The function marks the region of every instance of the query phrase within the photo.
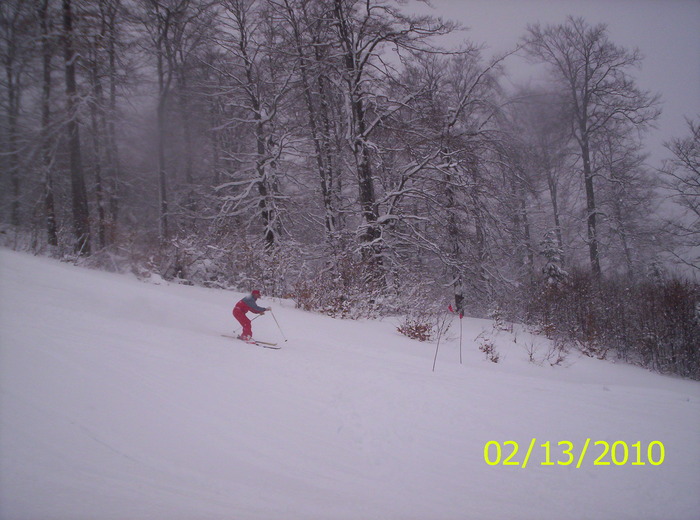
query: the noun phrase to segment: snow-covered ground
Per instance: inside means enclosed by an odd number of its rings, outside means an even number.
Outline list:
[[[253,322],[256,337],[282,342],[282,350],[264,349],[220,336],[234,329],[231,307],[241,294],[165,283],[147,284],[126,276],[93,271],[2,249],[0,259],[0,519],[291,519],[436,519],[696,519],[700,514],[700,383],[657,375],[639,368],[570,355],[562,367],[528,363],[527,346],[535,345],[540,360],[547,351],[546,341],[524,333],[493,332],[490,321],[464,319],[464,361],[460,366],[457,321],[441,346],[435,372],[431,371],[436,344],[412,341],[396,332],[396,321],[342,321],[294,309],[293,303],[261,299],[272,307],[289,341],[284,342],[269,314]],[[486,360],[474,340],[484,330],[491,336],[502,359],[497,365]],[[595,465],[606,446],[594,442],[626,442],[629,458],[625,464],[623,443],[615,445],[617,464]],[[502,446],[501,464],[488,465],[483,448],[492,440]],[[498,462],[497,446],[492,442],[487,453],[491,462]],[[519,451],[504,465],[515,446],[504,441],[518,442]],[[544,465],[547,441],[553,465]],[[522,465],[533,438],[533,448],[526,467]],[[579,457],[587,439],[591,439],[584,458]],[[610,452],[598,462],[612,462]]]

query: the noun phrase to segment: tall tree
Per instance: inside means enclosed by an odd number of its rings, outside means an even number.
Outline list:
[[[97,218],[97,235],[98,247],[102,250],[106,245],[106,216],[105,185],[103,181],[103,168],[105,161],[106,116],[103,89],[103,79],[105,72],[103,67],[104,57],[102,52],[104,48],[107,31],[107,24],[104,0],[99,0],[96,16],[96,24],[87,47],[87,59],[89,71],[90,97],[90,106],[91,136],[93,156],[92,166],[95,182],[94,193],[95,191]]]
[[[119,211],[119,202],[121,166],[116,131],[117,109],[117,88],[120,82],[118,75],[118,46],[120,42],[120,27],[124,22],[122,0],[101,0],[101,15],[106,27],[106,36],[108,96],[108,101],[105,113],[107,121],[106,128],[106,159],[109,171],[110,184],[109,193],[109,235],[108,239],[111,243],[115,237]]]
[[[674,139],[667,143],[666,148],[672,153],[672,158],[666,161],[662,170],[666,177],[665,182],[671,198],[680,210],[679,214],[669,223],[670,232],[676,237],[679,248],[674,254],[680,262],[697,270],[700,269],[700,255],[697,248],[700,243],[700,120],[687,120],[688,136]]]
[[[41,45],[42,68],[41,113],[41,153],[44,172],[44,202],[48,244],[54,247],[58,245],[58,231],[56,217],[54,187],[52,140],[50,133],[51,125],[52,64],[54,41],[50,12],[50,0],[36,0],[37,17],[39,22]]]
[[[170,238],[168,191],[168,176],[167,172],[165,143],[166,137],[166,109],[174,72],[174,52],[172,48],[173,33],[178,28],[173,28],[177,18],[182,18],[189,4],[189,0],[182,0],[175,2],[162,2],[158,0],[144,0],[145,14],[143,22],[154,45],[156,56],[156,69],[158,89],[156,114],[157,118],[157,150],[159,205],[159,230],[161,242]]]
[[[492,213],[489,197],[495,194],[491,187],[490,173],[486,165],[492,149],[495,145],[491,131],[493,118],[499,111],[495,98],[498,92],[496,84],[496,71],[500,58],[496,58],[489,64],[483,63],[479,51],[472,46],[464,53],[451,57],[444,70],[445,79],[441,86],[442,95],[436,99],[445,104],[441,120],[440,143],[445,152],[439,169],[443,171],[443,186],[448,206],[439,210],[447,212],[447,235],[443,237],[450,252],[451,274],[457,308],[462,308],[468,293],[485,300],[490,296],[492,278],[489,274],[489,261],[492,254],[489,237],[488,215]],[[460,204],[451,204],[456,196]],[[440,236],[440,232],[436,230],[436,236]]]
[[[158,89],[156,113],[157,117],[157,151],[159,202],[160,209],[159,220],[160,236],[162,243],[171,237],[171,213],[169,197],[169,181],[171,176],[168,171],[166,153],[167,127],[169,103],[173,94],[172,86],[177,74],[178,54],[182,52],[188,30],[192,31],[200,15],[207,9],[207,5],[201,5],[195,0],[141,0],[143,9],[142,22],[148,33],[152,43],[156,61],[156,72]]]
[[[393,66],[379,58],[389,44],[400,55],[400,51],[419,53],[421,48],[428,50],[425,41],[434,36],[450,33],[455,25],[430,17],[417,18],[404,15],[393,6],[375,0],[363,2],[355,0],[334,0],[333,13],[337,42],[342,58],[340,73],[344,87],[347,148],[351,149],[354,173],[357,181],[361,221],[358,231],[363,258],[377,267],[382,265],[382,228],[375,179],[376,148],[374,141],[378,130],[387,119],[409,104],[421,94],[420,90],[411,92],[402,91],[399,98],[389,98],[388,86],[396,82],[396,74]],[[422,168],[410,162],[403,170],[403,176],[414,174]],[[394,209],[401,196],[397,194],[387,204]]]
[[[415,256],[434,266],[441,266],[443,270],[436,277],[454,289],[456,307],[461,309],[469,300],[468,296],[477,295],[483,302],[489,290],[488,270],[490,235],[489,224],[491,184],[488,160],[493,143],[493,119],[499,108],[495,100],[497,59],[491,64],[482,62],[478,49],[469,46],[449,56],[430,54],[415,57],[399,79],[400,91],[413,92],[414,99],[404,104],[395,117],[388,118],[375,140],[375,149],[380,151],[383,192],[380,221],[388,231],[389,245],[396,250],[411,248]]]
[[[175,85],[177,92],[177,108],[182,130],[184,177],[187,192],[184,196],[184,205],[190,216],[194,216],[197,212],[195,192],[197,165],[200,157],[196,148],[198,116],[203,117],[207,109],[199,104],[197,97],[202,82],[200,62],[205,58],[203,54],[206,43],[211,40],[211,36],[214,30],[216,12],[213,8],[214,2],[208,1],[193,2],[187,25],[183,30],[182,34],[174,48]]]
[[[30,59],[33,48],[33,25],[30,21],[32,17],[29,0],[9,0],[0,4],[0,60],[2,64],[4,75],[1,85],[4,91],[7,122],[7,141],[5,153],[7,157],[7,171],[9,175],[11,185],[10,222],[17,227],[20,223],[20,181],[21,177],[20,166],[20,132],[19,121],[23,95],[28,77]]]
[[[287,142],[287,131],[281,122],[284,105],[291,91],[293,73],[285,62],[284,54],[278,53],[275,45],[279,39],[277,23],[264,2],[245,0],[226,0],[223,4],[224,10],[222,24],[224,28],[219,44],[231,58],[224,73],[228,84],[228,105],[238,110],[225,124],[230,127],[239,127],[239,135],[252,138],[252,153],[233,153],[243,164],[252,163],[250,168],[243,168],[236,178],[219,186],[220,189],[230,188],[238,190],[228,198],[229,213],[242,214],[257,206],[257,213],[262,224],[265,248],[268,252],[276,245],[282,224],[279,205],[280,195],[279,165]]]
[[[558,248],[564,252],[563,227],[562,214],[566,210],[563,206],[562,189],[571,173],[571,137],[568,131],[569,126],[568,113],[559,93],[541,89],[521,88],[516,93],[509,112],[511,126],[510,130],[517,141],[521,153],[520,160],[529,184],[538,194],[541,190],[547,194],[551,211],[551,224],[546,227],[552,230]]]
[[[81,255],[89,255],[91,251],[91,238],[89,216],[88,201],[82,161],[78,107],[79,103],[76,80],[76,64],[78,57],[74,50],[74,16],[72,8],[72,0],[63,0],[63,37],[66,95],[66,104],[68,120],[66,125],[71,174],[72,213],[75,241],[74,250]]]
[[[654,242],[660,243],[662,236],[658,224],[659,220],[654,218],[657,197],[656,192],[659,183],[651,176],[650,171],[645,165],[646,155],[642,151],[642,144],[636,136],[614,130],[599,135],[595,142],[594,168],[599,174],[599,206],[608,237],[606,249],[615,260],[622,258],[624,262],[624,269],[629,278],[634,278],[638,272],[641,254],[646,249],[651,254],[655,248]],[[609,262],[614,266],[620,262]]]
[[[548,64],[555,79],[565,91],[571,114],[571,133],[579,146],[586,201],[587,240],[592,273],[598,278],[601,274],[600,251],[600,239],[598,235],[598,217],[599,209],[596,204],[596,174],[592,162],[592,145],[596,135],[624,121],[629,124],[624,126],[639,131],[648,126],[659,114],[658,97],[639,89],[629,72],[632,67],[638,66],[642,59],[638,50],[628,50],[611,42],[604,24],[591,26],[582,18],[569,17],[564,24],[543,26],[536,24],[528,27],[527,49],[532,57]]]
[[[324,56],[324,49],[330,46],[327,39],[330,27],[324,18],[329,15],[321,8],[322,4],[308,0],[283,0],[283,12],[291,31],[292,40],[298,62],[299,80],[308,116],[308,128],[313,144],[314,154],[319,177],[324,213],[324,224],[327,240],[332,240],[340,224],[340,216],[338,212],[338,204],[340,180],[337,162],[333,156],[331,117],[329,111],[329,87],[326,78],[331,61]]]

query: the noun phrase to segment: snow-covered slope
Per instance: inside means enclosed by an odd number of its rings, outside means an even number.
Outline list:
[[[457,322],[448,341],[441,344],[436,370],[431,371],[435,344],[414,342],[398,334],[393,321],[344,321],[295,310],[290,302],[261,301],[272,306],[289,342],[284,343],[272,318],[264,315],[253,323],[257,337],[283,342],[282,350],[268,350],[220,336],[234,330],[231,308],[241,294],[168,284],[145,284],[129,277],[86,270],[0,249],[0,518],[5,519],[570,519],[692,519],[700,513],[700,383],[656,375],[635,367],[570,356],[563,367],[527,363],[526,346],[543,341],[525,334],[492,333],[490,322],[464,319],[464,365],[459,363]],[[594,465],[605,446],[595,441],[627,442],[630,457],[626,464]],[[520,465],[486,464],[483,449],[490,440],[501,444],[503,461],[514,449],[504,441],[516,441],[521,449],[510,461]],[[473,340],[483,329],[490,333],[502,358],[498,365],[485,360]],[[660,466],[648,463],[648,446],[653,440],[664,444],[664,459]],[[652,445],[652,461],[660,461],[660,444]],[[567,466],[566,443],[571,441],[573,462]],[[585,440],[590,439],[587,453],[576,468]],[[498,457],[495,443],[487,451],[492,463]],[[534,437],[533,451],[525,468],[521,466]],[[622,462],[624,445],[617,443],[616,460]],[[548,440],[552,465],[544,465]]]

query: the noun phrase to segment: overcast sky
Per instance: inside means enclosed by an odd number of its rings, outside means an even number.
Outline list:
[[[638,47],[644,56],[641,70],[632,71],[640,87],[661,94],[663,113],[657,124],[659,130],[653,130],[646,142],[654,156],[649,160],[653,166],[659,166],[660,160],[668,156],[661,144],[671,138],[688,135],[684,117],[700,118],[700,0],[430,0],[434,9],[420,8],[421,12],[429,12],[434,15],[460,22],[469,29],[455,40],[467,39],[486,46],[485,56],[506,51],[515,47],[518,41],[525,32],[528,23],[540,22],[544,24],[563,23],[568,15],[581,16],[591,24],[604,23],[608,26],[609,36],[614,43],[629,48]],[[516,81],[524,81],[535,68],[516,58],[510,58],[504,63]]]

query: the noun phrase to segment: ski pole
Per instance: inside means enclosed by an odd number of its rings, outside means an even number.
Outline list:
[[[284,339],[285,343],[286,342],[288,341],[279,324],[272,310],[270,310],[270,312],[275,322],[276,323],[281,334]]]
[[[440,342],[440,338],[441,336],[439,332],[438,335],[438,336],[436,348],[435,352],[433,365],[432,370],[434,373],[436,364],[438,353]]]
[[[462,314],[460,314],[460,338],[459,342],[460,358],[460,365],[462,365],[463,364],[462,359],[462,338],[463,334],[462,329]]]
[[[454,311],[451,304],[450,306],[449,304],[448,309],[451,313],[459,315],[460,323],[459,351],[460,364],[463,364],[462,349],[463,337],[463,333],[462,320],[464,315],[462,310]]]
[[[258,314],[250,320],[251,322],[255,320],[256,319],[262,315],[260,314]],[[242,333],[242,328],[243,327],[239,327],[234,330],[234,333],[238,333],[239,329],[240,328]]]
[[[438,331],[437,341],[432,370],[434,373],[438,354],[441,338],[443,334],[449,327],[445,327],[445,323],[447,319],[447,313],[441,318],[438,314],[437,321],[437,327]]]

